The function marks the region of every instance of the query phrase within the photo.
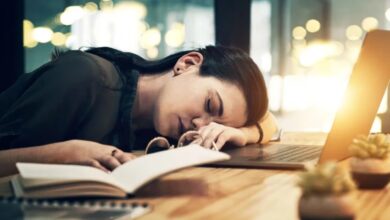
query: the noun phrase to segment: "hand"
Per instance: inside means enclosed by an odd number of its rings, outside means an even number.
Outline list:
[[[47,161],[51,163],[70,164],[87,165],[95,167],[107,172],[114,169],[124,163],[135,158],[134,154],[126,153],[119,149],[113,146],[100,144],[95,142],[90,141],[76,140],[71,140],[69,141],[61,142],[50,144],[45,146],[47,149],[48,155],[46,153]],[[115,153],[112,152],[115,150]]]
[[[237,128],[230,127],[220,124],[213,122],[211,122],[211,123],[205,126],[201,127],[198,131],[202,137],[203,141],[199,144],[207,148],[211,148],[212,146],[212,142],[215,142],[217,148],[220,149],[223,147],[226,142],[230,142],[236,145],[240,146],[244,146],[247,142],[247,138],[244,132],[241,130]]]

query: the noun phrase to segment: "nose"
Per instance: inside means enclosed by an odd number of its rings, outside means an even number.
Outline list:
[[[197,117],[193,118],[191,122],[192,122],[192,125],[194,130],[198,130],[199,128],[209,124],[212,120],[213,119],[209,116],[203,116],[201,117]]]

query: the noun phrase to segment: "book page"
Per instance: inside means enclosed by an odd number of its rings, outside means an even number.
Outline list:
[[[114,170],[111,174],[125,186],[128,193],[133,193],[140,187],[151,180],[156,178],[164,174],[187,167],[219,161],[227,160],[231,157],[228,154],[203,148],[195,143],[184,147],[174,149],[146,155],[127,162]]]
[[[74,165],[47,164],[29,163],[20,163],[20,162],[16,164],[20,174],[24,178],[22,179],[31,180],[31,184],[36,186],[39,185],[51,185],[65,182],[78,181],[92,181],[101,182],[113,185],[123,190],[125,189],[120,182],[116,180],[113,176],[103,171],[93,167],[88,166]]]

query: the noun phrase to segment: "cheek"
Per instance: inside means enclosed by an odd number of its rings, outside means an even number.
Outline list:
[[[201,89],[193,86],[193,84],[188,84],[183,87],[184,83],[170,83],[165,86],[160,92],[155,104],[153,116],[153,121],[155,129],[161,134],[163,135],[170,131],[171,128],[177,126],[177,118],[178,116],[186,120],[190,120],[194,117],[201,114],[204,108],[204,102],[206,97],[205,92]]]
[[[181,114],[186,112],[197,111],[198,108],[203,106],[204,98],[205,97],[204,92],[200,89],[189,85],[187,86],[177,86],[173,89],[172,87],[161,92],[160,95],[161,97],[159,101],[159,104],[164,111],[164,112],[168,113],[168,112],[172,113]]]
[[[162,135],[167,135],[172,129],[172,128],[177,126],[177,116],[181,116],[182,112],[186,111],[183,105],[186,101],[186,94],[185,94],[177,88],[173,89],[175,87],[171,86],[165,88],[161,90],[158,96],[154,107],[153,118],[153,122],[155,130]]]

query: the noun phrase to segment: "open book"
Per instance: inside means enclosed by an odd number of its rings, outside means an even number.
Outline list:
[[[16,163],[20,174],[15,177],[12,181],[13,190],[16,197],[33,198],[56,198],[82,196],[125,197],[132,194],[143,185],[158,177],[173,171],[187,167],[225,160],[229,160],[230,156],[224,153],[210,150],[194,144],[188,146],[146,155],[127,162],[114,170],[110,173],[106,173],[99,169],[87,166],[75,165],[42,164],[32,163]]]

